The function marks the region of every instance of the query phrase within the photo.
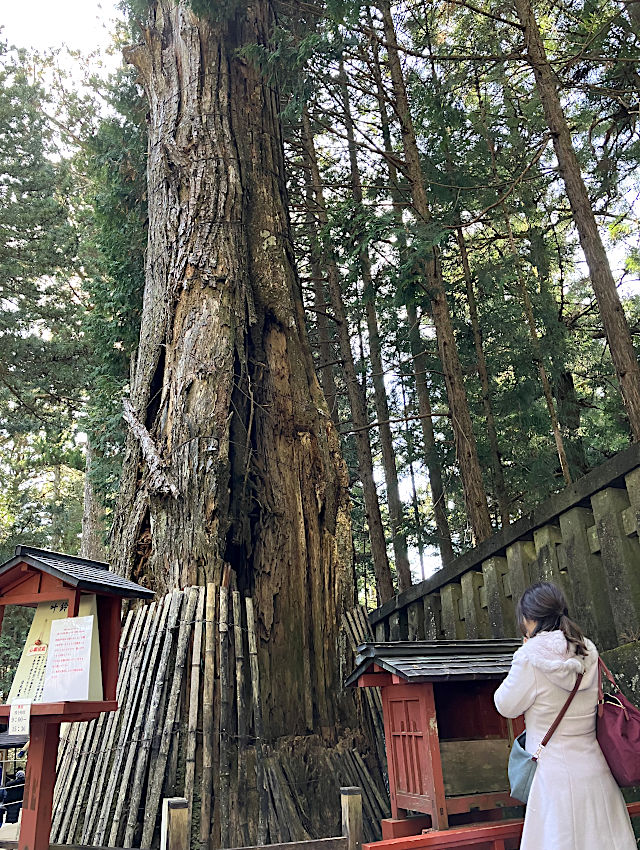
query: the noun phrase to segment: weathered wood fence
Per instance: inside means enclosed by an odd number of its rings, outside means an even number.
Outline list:
[[[340,837],[248,847],[241,850],[307,850],[360,850],[363,835],[362,796],[360,787],[341,787],[340,795],[342,833]],[[189,808],[188,801],[184,798],[165,798],[162,803],[162,814],[160,850],[184,850],[189,847],[190,833],[188,817]],[[83,845],[64,845],[50,844],[50,850],[125,850],[125,848],[112,848]],[[0,841],[0,850],[17,850],[18,841]]]
[[[553,580],[566,592],[572,615],[606,655],[626,686],[640,696],[637,672],[640,650],[640,444],[634,444],[532,511],[419,584],[414,586],[368,615],[377,641],[500,637],[517,635],[514,613],[515,602],[527,585],[537,580]]]
[[[597,646],[622,687],[637,705],[640,699],[640,444],[634,444],[509,526],[447,565],[423,582],[412,587],[369,614],[369,621],[377,641],[468,639],[517,636],[515,604],[527,585],[540,580],[551,580],[561,586],[567,596],[570,612]],[[640,789],[624,789],[627,801],[640,799]],[[633,816],[640,816],[640,802],[629,807]]]

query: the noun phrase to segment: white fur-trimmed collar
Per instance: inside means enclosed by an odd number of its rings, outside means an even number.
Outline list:
[[[576,656],[561,630],[555,630],[547,632],[541,632],[523,644],[521,648],[517,650],[517,654],[523,656],[534,666],[559,685],[563,687],[571,687],[576,675],[581,672],[587,674],[597,661],[598,653],[593,643],[586,638],[585,642],[589,653],[583,657]]]

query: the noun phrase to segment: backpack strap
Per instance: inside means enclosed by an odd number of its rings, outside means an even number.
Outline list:
[[[565,702],[558,715],[541,742],[536,753],[532,757],[532,761],[537,761],[542,751],[546,746],[566,713],[578,690],[584,675],[582,671],[577,676],[573,689]]]

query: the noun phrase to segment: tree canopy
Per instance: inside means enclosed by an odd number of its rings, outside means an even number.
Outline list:
[[[241,47],[242,56],[279,94],[278,113],[283,131],[287,201],[300,289],[315,366],[349,472],[354,570],[360,599],[371,607],[519,516],[639,436],[637,350],[640,329],[638,168],[639,38],[635,4],[590,0],[503,4],[396,2],[276,3],[269,37]],[[27,53],[4,45],[0,57],[0,476],[0,544],[6,557],[17,540],[73,551],[79,548],[87,440],[92,452],[87,484],[97,498],[105,544],[119,485],[127,425],[121,419],[139,339],[147,232],[147,109],[137,71],[128,66],[92,95],[61,93]],[[209,20],[212,31],[246,4],[191,1],[191,13]],[[130,3],[127,39],[138,42],[150,5],[140,0]]]

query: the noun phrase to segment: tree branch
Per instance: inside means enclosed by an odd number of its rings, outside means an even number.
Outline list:
[[[176,499],[178,495],[178,488],[170,479],[166,471],[164,462],[159,455],[157,448],[147,429],[136,417],[129,399],[125,399],[123,403],[123,418],[138,441],[145,461],[149,471],[149,491],[164,495],[171,495]]]

